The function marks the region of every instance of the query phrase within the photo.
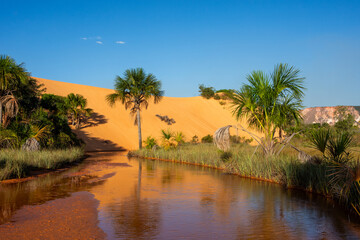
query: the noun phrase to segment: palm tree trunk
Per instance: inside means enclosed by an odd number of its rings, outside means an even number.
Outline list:
[[[2,127],[2,105],[3,105],[1,100],[0,103],[0,127]]]
[[[2,120],[2,101],[0,101],[0,127],[4,126],[3,125]]]
[[[142,141],[141,130],[141,126],[140,113],[140,109],[138,109],[137,112],[137,117],[138,133],[139,145],[139,149],[143,148],[142,147]]]

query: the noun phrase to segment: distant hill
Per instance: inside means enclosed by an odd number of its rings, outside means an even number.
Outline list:
[[[335,124],[337,120],[336,117],[335,112],[337,107],[313,107],[311,108],[307,108],[303,110],[302,109],[302,114],[304,121],[306,124],[319,123],[327,123],[331,125]],[[359,125],[360,123],[360,106],[346,106],[347,110],[354,116],[355,120]]]

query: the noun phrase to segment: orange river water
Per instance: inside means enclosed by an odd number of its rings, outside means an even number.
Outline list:
[[[25,182],[6,184],[0,184],[0,239],[159,239],[360,239],[360,222],[346,215],[341,209],[323,197],[293,190],[287,190],[276,184],[241,178],[237,176],[226,174],[219,170],[167,162],[148,160],[128,159],[123,152],[92,153],[82,164],[62,172],[45,175]]]

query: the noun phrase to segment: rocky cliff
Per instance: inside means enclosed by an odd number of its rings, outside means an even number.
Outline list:
[[[331,125],[335,124],[337,120],[336,113],[336,111],[338,107],[313,107],[311,108],[307,108],[303,110],[302,109],[302,114],[304,121],[306,124],[317,123],[327,123]],[[360,121],[360,106],[345,106],[347,112],[348,112],[354,116],[355,120],[359,125]]]

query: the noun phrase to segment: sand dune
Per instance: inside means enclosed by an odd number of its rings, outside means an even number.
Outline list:
[[[87,126],[79,130],[75,131],[87,144],[86,150],[91,151],[125,149],[131,150],[137,148],[138,144],[137,126],[134,126],[133,121],[129,114],[121,103],[117,103],[114,107],[110,107],[105,100],[105,96],[113,92],[114,90],[50,80],[35,78],[46,86],[46,92],[58,95],[65,96],[70,93],[77,93],[82,95],[88,99],[88,106],[94,110],[95,114],[95,119],[93,126]],[[231,124],[236,124],[236,121],[227,106],[221,106],[217,100],[207,100],[201,97],[192,97],[184,98],[164,97],[160,103],[156,104],[150,104],[148,109],[142,111],[142,134],[144,139],[148,136],[159,138],[161,134],[161,129],[169,129],[173,131],[183,131],[188,141],[196,134],[200,139],[207,134],[213,134],[220,127]],[[154,115],[166,115],[177,122],[170,126]],[[250,137],[243,132],[239,132],[240,136]],[[235,134],[235,130],[233,130],[232,134]]]

